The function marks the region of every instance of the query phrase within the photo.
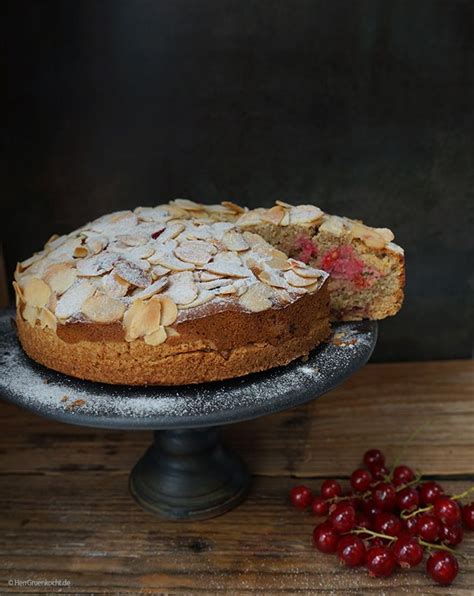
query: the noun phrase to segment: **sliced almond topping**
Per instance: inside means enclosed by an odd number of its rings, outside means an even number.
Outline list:
[[[39,317],[40,308],[26,304],[23,309],[22,314],[23,319],[29,323],[32,327],[35,327],[36,322]]]
[[[170,269],[163,267],[160,265],[155,265],[152,269],[152,276],[154,277],[158,277],[158,278],[163,276],[170,272]]]
[[[215,293],[205,289],[199,291],[198,296],[191,302],[187,304],[181,304],[179,309],[187,309],[192,308],[203,305],[209,301],[214,297],[215,297]]]
[[[108,243],[108,239],[103,236],[92,235],[87,238],[85,245],[87,247],[88,251],[91,255],[95,255],[99,253],[107,247]]]
[[[292,206],[290,213],[290,223],[294,225],[307,225],[315,223],[319,220],[324,216],[324,212],[316,206],[310,205],[301,205],[297,206]]]
[[[260,312],[266,310],[272,306],[270,298],[273,294],[272,290],[264,283],[257,282],[257,283],[251,285],[248,289],[239,299],[239,303],[243,308],[252,312]]]
[[[211,259],[213,254],[217,251],[213,244],[200,240],[195,240],[193,241],[185,241],[175,248],[174,253],[180,260],[191,263],[198,266],[203,266]]]
[[[124,316],[123,323],[126,330],[126,340],[131,341],[140,337],[151,334],[158,330],[160,326],[161,316],[161,304],[159,299],[154,295],[150,300],[146,301],[139,299],[133,302],[131,307],[127,310]]]
[[[257,273],[257,277],[263,282],[271,286],[279,288],[287,288],[287,282],[273,270],[263,270]]]
[[[60,236],[57,234],[52,234],[48,240],[46,241],[45,246],[46,247],[49,245],[53,244]],[[64,237],[65,239],[65,236]]]
[[[166,295],[170,297],[173,302],[179,305],[183,305],[188,304],[194,301],[198,295],[198,289],[191,272],[179,272],[169,276],[169,285],[166,290]]]
[[[174,254],[168,248],[163,246],[158,248],[153,256],[148,259],[151,264],[155,265],[157,264],[167,268],[168,269],[174,271],[190,271],[194,269],[194,265],[180,260],[176,258]]]
[[[142,270],[138,264],[130,261],[120,260],[115,264],[114,273],[120,277],[123,280],[134,286],[144,288],[148,286],[151,282],[151,277],[147,273]]]
[[[280,222],[280,225],[283,226],[288,226],[290,223],[290,211],[286,209],[283,217]]]
[[[119,257],[115,254],[109,254],[105,253],[89,257],[85,259],[78,260],[76,264],[78,275],[85,277],[95,277],[111,271]]]
[[[133,300],[138,299],[146,299],[160,292],[168,285],[168,278],[162,277],[156,281],[146,288],[138,292],[133,295]]]
[[[55,332],[57,328],[57,320],[54,314],[49,310],[43,307],[39,311],[39,315],[40,325],[42,329],[49,328]]]
[[[263,215],[265,210],[260,208],[259,209],[255,209],[247,212],[240,215],[236,222],[238,226],[249,226],[258,225],[262,223],[263,219]]]
[[[263,220],[278,225],[280,224],[286,212],[285,208],[277,205],[265,211],[262,217]]]
[[[346,228],[344,219],[338,216],[327,216],[327,219],[320,225],[319,230],[321,232],[326,232],[332,234],[337,237],[341,236],[346,232]]]
[[[83,258],[88,256],[89,252],[86,246],[82,245],[75,247],[73,252],[73,256],[77,258]]]
[[[306,278],[314,279],[323,277],[325,273],[321,270],[307,266],[305,267],[298,267],[296,266],[292,268],[294,272],[301,277]]]
[[[196,273],[198,277],[199,281],[203,281],[204,282],[222,279],[222,277],[223,276],[212,273],[202,270],[204,271],[197,271]]]
[[[167,296],[160,296],[159,298],[161,305],[161,324],[166,327],[173,324],[176,320],[178,312],[176,304]]]
[[[220,253],[209,263],[205,267],[206,270],[215,274],[230,277],[244,278],[248,276],[249,272],[246,268],[243,267],[240,259],[237,254],[230,252],[226,253]]]
[[[51,290],[47,283],[46,283],[41,279],[33,277],[27,281],[23,289],[24,301],[31,306],[40,307],[47,305],[51,295]]]
[[[142,246],[148,243],[148,239],[144,236],[139,235],[123,234],[118,234],[116,239],[126,245],[132,247]]]
[[[259,235],[251,232],[245,231],[244,230],[243,235],[243,236],[245,240],[249,245],[251,248],[255,247],[259,245],[265,245],[267,244],[265,240]]]
[[[242,234],[234,230],[229,230],[224,233],[222,238],[222,242],[227,249],[233,251],[244,251],[249,249],[250,247]]]
[[[40,260],[45,256],[45,252],[41,250],[41,252],[36,253],[27,259],[17,264],[20,271],[21,272],[25,271],[28,268],[32,265]]]
[[[393,240],[394,236],[390,229],[384,228],[372,228],[363,224],[360,222],[353,221],[351,224],[351,233],[353,237],[361,239],[367,246],[380,249]]]
[[[98,293],[85,300],[81,307],[81,311],[86,317],[92,321],[100,323],[111,323],[121,319],[125,310],[124,304],[118,300],[102,293]]]
[[[233,284],[229,284],[229,285],[222,286],[216,289],[215,291],[216,295],[222,295],[224,296],[229,295],[233,295],[237,293],[237,290]]]
[[[276,199],[275,204],[285,208],[291,209],[294,206],[290,204],[283,201],[277,200]]]
[[[84,301],[94,294],[96,288],[88,281],[82,280],[74,284],[61,296],[57,303],[55,311],[56,317],[62,319],[66,319],[81,312],[81,308]]]
[[[45,280],[54,292],[59,296],[61,295],[73,284],[77,277],[77,272],[75,268],[73,268],[71,264],[64,263],[60,264],[55,264],[49,267],[45,274]]]
[[[144,336],[144,341],[146,344],[155,346],[160,344],[166,341],[167,335],[165,328],[161,325],[155,332],[148,334]]]
[[[114,298],[124,297],[127,293],[129,289],[130,285],[127,281],[122,279],[119,275],[117,275],[112,271],[102,277],[102,285],[106,294]]]
[[[225,278],[220,277],[216,279],[209,281],[201,281],[199,285],[199,287],[204,289],[211,290],[213,289],[231,285],[233,284],[233,280]]]
[[[242,207],[232,202],[228,201],[222,201],[221,203],[222,205],[235,213],[245,213],[246,210]]]
[[[20,286],[19,285],[16,281],[13,281],[13,285],[15,293],[15,300],[17,309],[20,306],[21,302],[24,302],[24,296]]]
[[[172,204],[178,207],[186,210],[195,211],[199,211],[203,209],[203,205],[196,203],[193,201],[186,199],[178,198],[170,202],[172,203]]]
[[[303,277],[297,274],[292,270],[284,272],[285,278],[290,285],[298,288],[303,287],[309,286],[315,283],[314,278]]]
[[[179,332],[175,329],[172,327],[167,327],[166,330],[167,337],[176,337],[180,336]]]

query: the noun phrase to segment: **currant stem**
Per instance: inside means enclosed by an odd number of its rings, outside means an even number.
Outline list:
[[[414,440],[419,433],[432,421],[427,419],[423,424],[416,428],[408,438],[395,458],[393,465],[390,471],[390,477],[392,477],[394,469],[397,467],[400,461],[406,450]]]
[[[411,486],[419,483],[422,477],[422,473],[418,470],[416,470],[416,477],[411,481],[405,484],[403,484],[398,487],[396,487],[396,492],[399,492],[404,489]]]
[[[378,537],[386,540],[393,541],[397,539],[397,537],[395,536],[391,536],[379,533],[369,529],[360,527],[356,527],[348,533],[351,534],[369,534],[371,538],[373,538]]]
[[[402,519],[406,520],[426,511],[429,511],[433,509],[433,504],[423,508],[420,508],[410,513],[408,510],[403,510],[400,515]],[[472,486],[462,493],[448,497],[453,500],[460,500],[466,497],[471,493],[474,492],[474,486]]]
[[[451,496],[450,498],[454,500],[458,500],[462,499],[466,497],[472,492],[474,492],[474,486],[472,486],[462,493],[455,495]]]
[[[451,548],[444,544],[435,544],[427,542],[419,538],[418,539],[419,543],[423,546],[430,550],[441,550],[449,552],[454,555],[460,556],[466,560],[468,560],[468,557],[462,553],[459,552]]]

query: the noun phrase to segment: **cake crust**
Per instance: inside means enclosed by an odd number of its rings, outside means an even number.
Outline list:
[[[18,334],[25,352],[36,361],[47,367],[78,378],[115,384],[140,385],[174,385],[191,384],[232,378],[286,364],[304,355],[329,336],[328,304],[329,300],[326,285],[316,294],[307,294],[288,306],[259,313],[249,313],[233,309],[176,324],[177,334],[158,346],[147,345],[142,339],[126,342],[122,325],[115,323],[106,325],[78,323],[63,325],[58,333],[38,325],[32,326],[18,314],[17,319]]]

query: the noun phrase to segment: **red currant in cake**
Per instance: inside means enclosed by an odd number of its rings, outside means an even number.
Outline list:
[[[434,581],[442,585],[448,585],[452,583],[457,576],[459,568],[457,560],[451,553],[443,551],[439,551],[432,554],[427,561],[427,571]]]
[[[300,485],[292,488],[290,494],[290,499],[293,506],[299,509],[306,509],[311,505],[312,501],[312,493],[310,489],[304,485]]]

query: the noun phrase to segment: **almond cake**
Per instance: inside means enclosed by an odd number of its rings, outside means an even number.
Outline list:
[[[203,205],[179,198],[169,204],[113,213],[100,218],[67,235],[50,237],[43,250],[17,265],[14,284],[16,296],[18,337],[27,355],[49,368],[83,379],[118,384],[141,385],[152,384],[178,385],[230,378],[283,365],[306,354],[330,335],[330,316],[335,319],[383,318],[399,310],[403,296],[403,251],[393,243],[390,230],[364,227],[362,223],[326,215],[313,205],[293,206],[281,202],[270,209],[247,210],[227,201],[219,205]]]

